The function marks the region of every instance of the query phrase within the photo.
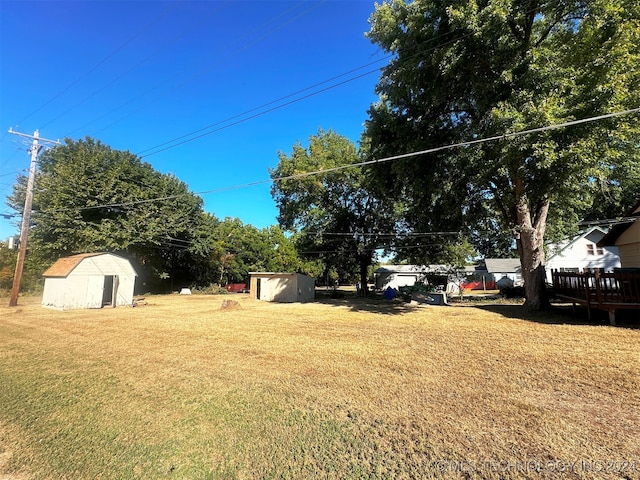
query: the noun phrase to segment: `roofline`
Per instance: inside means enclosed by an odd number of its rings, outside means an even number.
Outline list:
[[[638,201],[627,213],[624,218],[628,220],[620,221],[612,226],[609,231],[597,244],[598,247],[611,246],[615,246],[615,243],[620,236],[637,221],[640,220],[640,201]],[[634,220],[629,220],[631,218]]]
[[[595,230],[599,230],[604,234],[603,238],[609,233],[602,228],[596,225],[589,228],[583,232],[576,235],[564,246],[556,253],[550,256],[546,260],[546,262],[559,255],[565,250],[569,248],[579,240],[585,237],[591,233]],[[549,245],[553,246],[554,244]]]
[[[297,272],[248,272],[250,276],[251,275],[271,275],[269,276],[278,275],[301,275],[310,276],[308,275]]]
[[[93,253],[83,253],[71,255],[66,257],[62,257],[56,260],[42,275],[42,277],[47,278],[65,278],[69,276],[77,267],[84,259],[104,255],[112,255],[116,257],[121,258],[130,262],[127,258],[117,254],[109,252],[95,252]],[[63,275],[62,273],[56,274],[47,274],[58,262],[65,260],[69,260],[71,259],[77,259],[77,262],[68,270]],[[137,272],[134,272],[137,277]]]

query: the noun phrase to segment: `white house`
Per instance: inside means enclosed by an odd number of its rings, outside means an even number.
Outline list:
[[[250,272],[250,297],[257,300],[288,303],[311,301],[315,299],[315,280],[307,275],[294,273],[254,272]]]
[[[620,258],[617,246],[597,246],[606,235],[606,231],[596,226],[581,232],[574,237],[558,244],[554,244],[547,247],[546,274],[547,282],[552,284],[552,270],[557,270],[561,272],[581,272],[597,268],[607,272],[620,267]]]
[[[59,259],[43,274],[45,281],[42,303],[43,306],[62,310],[124,306],[132,305],[136,273],[129,260],[111,253],[86,253]]]

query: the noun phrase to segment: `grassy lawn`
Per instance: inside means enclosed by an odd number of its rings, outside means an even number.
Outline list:
[[[367,478],[640,478],[640,329],[578,324],[570,318],[554,314],[527,315],[518,305],[462,303],[447,307],[421,306],[345,298],[305,304],[277,304],[252,301],[246,296],[172,296],[148,296],[146,307],[60,312],[41,308],[38,298],[21,298],[19,307],[0,306],[0,479],[68,479]],[[226,298],[240,302],[236,308],[220,309]]]

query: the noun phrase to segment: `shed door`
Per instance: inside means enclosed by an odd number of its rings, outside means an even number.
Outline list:
[[[102,301],[102,306],[108,305],[112,305],[113,296],[114,290],[114,276],[106,275],[104,278],[104,283]]]
[[[74,301],[68,304],[65,308],[101,308],[103,302],[104,276],[90,276],[85,279],[83,278],[79,279],[85,284],[86,291],[84,288],[82,294],[72,283],[70,286],[71,291],[69,297],[73,297]]]
[[[261,300],[261,278],[257,278],[256,287],[256,298],[257,300]]]

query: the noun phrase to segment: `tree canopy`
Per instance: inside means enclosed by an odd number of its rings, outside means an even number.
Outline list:
[[[197,283],[204,285],[215,283],[221,285],[228,283],[245,283],[251,271],[296,272],[309,274],[315,276],[318,270],[314,264],[304,260],[298,254],[294,242],[277,226],[259,229],[251,225],[246,225],[236,218],[227,218],[221,222],[210,216],[198,230],[192,251],[199,259],[195,267],[195,278]]]
[[[297,233],[297,244],[303,256],[305,251],[307,257],[321,259],[325,265],[325,276],[331,270],[335,270],[342,281],[351,281],[354,271],[358,272],[358,280],[366,287],[368,268],[375,259],[377,249],[381,248],[381,238],[385,233],[393,230],[394,225],[387,206],[366,187],[367,180],[360,166],[349,167],[361,161],[359,153],[353,142],[333,131],[320,130],[309,138],[309,144],[306,148],[299,142],[294,144],[291,156],[279,151],[279,163],[276,169],[270,170],[273,181],[272,194],[279,209],[279,223],[283,228]],[[325,169],[327,173],[316,173]],[[311,175],[305,175],[311,172],[317,172]]]
[[[193,231],[200,220],[202,209],[202,200],[190,192],[185,184],[172,175],[160,173],[131,153],[112,149],[98,141],[87,138],[79,141],[66,140],[65,144],[47,151],[40,158],[35,191],[29,243],[33,251],[50,262],[70,254],[95,251],[125,252],[139,262],[150,275],[140,281],[152,283],[163,278],[182,278],[186,276],[187,255]],[[18,180],[8,201],[9,205],[18,210],[23,201],[25,182]]]
[[[552,1],[486,0],[479,2],[420,0],[409,2],[394,0],[379,4],[371,17],[369,39],[394,56],[384,69],[377,90],[381,100],[370,108],[366,130],[372,159],[493,137],[637,108],[640,85],[640,6],[633,0]],[[421,157],[385,163],[373,168],[379,189],[400,200],[405,221],[413,228],[455,228],[480,238],[490,222],[515,238],[521,261],[528,306],[545,308],[543,246],[548,220],[553,233],[561,235],[606,199],[611,207],[602,211],[623,213],[637,193],[640,130],[637,112],[571,126],[438,151]]]

